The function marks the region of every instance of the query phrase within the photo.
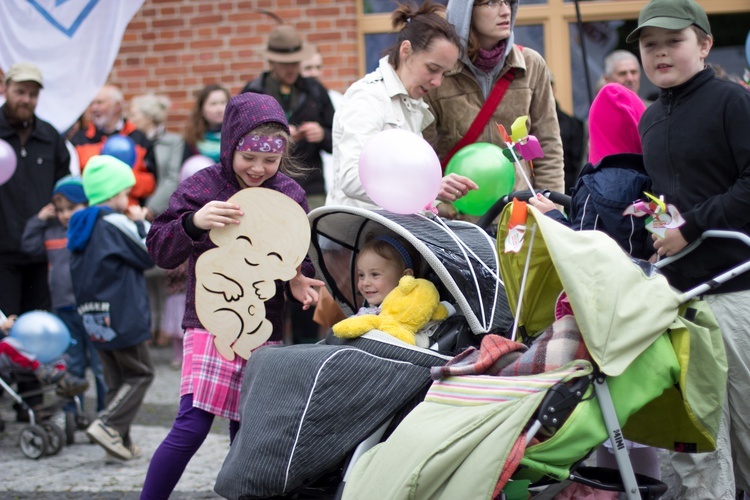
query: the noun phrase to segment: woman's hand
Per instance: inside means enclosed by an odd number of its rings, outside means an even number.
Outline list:
[[[438,194],[437,198],[442,201],[452,202],[466,195],[469,191],[478,189],[478,185],[469,178],[453,173],[444,176],[441,182],[441,188]]]
[[[211,201],[204,206],[193,215],[193,224],[200,229],[205,230],[224,227],[229,224],[240,224],[239,218],[244,215],[239,206],[233,203],[218,201]]]
[[[297,274],[290,282],[290,289],[294,298],[298,300],[303,306],[303,310],[308,310],[311,306],[316,305],[319,299],[319,295],[318,288],[325,286],[325,282],[315,279],[306,277],[301,272],[301,267],[297,267]]]

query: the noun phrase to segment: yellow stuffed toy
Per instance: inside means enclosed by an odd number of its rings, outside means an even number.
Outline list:
[[[416,345],[415,334],[429,322],[435,320],[442,320],[448,317],[448,311],[444,305],[440,303],[439,293],[433,283],[427,280],[407,275],[401,278],[397,287],[390,292],[383,301],[380,314],[376,315],[369,314],[347,318],[339,322],[333,326],[333,331],[336,336],[343,338],[353,338],[358,337],[374,328],[387,333],[411,345]]]

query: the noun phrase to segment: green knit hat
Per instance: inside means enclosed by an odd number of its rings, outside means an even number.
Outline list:
[[[83,176],[83,187],[86,195],[89,201],[90,205],[97,205],[117,195],[121,192],[132,187],[135,183],[135,177],[130,167],[122,161],[114,157],[107,155],[98,155],[90,158],[84,169]]]

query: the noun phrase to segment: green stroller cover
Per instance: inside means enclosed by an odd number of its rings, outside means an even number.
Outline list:
[[[696,300],[680,307],[681,295],[660,275],[649,275],[608,236],[600,231],[573,231],[528,205],[525,237],[520,253],[504,252],[512,206],[508,205],[503,212],[498,230],[498,250],[501,270],[511,310],[516,312],[522,275],[531,238],[531,227],[536,225],[531,261],[519,321],[533,334],[554,320],[555,301],[564,287],[589,352],[604,373],[610,375],[609,384],[625,437],[636,442],[678,451],[703,452],[715,449],[715,439],[722,416],[722,406],[725,395],[727,371],[723,342],[716,321],[705,302]],[[568,446],[555,446],[555,442],[564,440],[577,420],[576,413],[594,412],[601,421],[599,408],[586,409],[586,405],[579,405],[565,426],[551,439],[542,443],[541,450]],[[648,348],[651,352],[634,367],[629,368]],[[568,461],[559,457],[551,460],[563,465]],[[530,446],[526,456],[534,456],[534,449]],[[622,386],[623,400],[616,394]],[[653,381],[647,388],[642,380]]]
[[[660,274],[648,275],[604,232],[593,230],[575,231],[542,214],[532,206],[527,206],[526,228],[522,249],[517,253],[505,252],[505,240],[509,233],[508,224],[513,204],[508,204],[501,215],[497,238],[501,272],[512,313],[516,312],[521,280],[532,235],[532,226],[536,226],[531,259],[520,313],[516,319],[531,336],[543,330],[554,321],[555,303],[560,293],[565,290],[589,352],[603,373],[610,375],[620,375],[630,363],[670,327],[677,316],[681,296]]]

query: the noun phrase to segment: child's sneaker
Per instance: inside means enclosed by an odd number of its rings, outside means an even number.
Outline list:
[[[61,397],[70,398],[83,393],[89,388],[89,383],[87,380],[79,378],[64,371],[63,375],[57,382],[56,394]]]
[[[42,364],[38,369],[34,372],[37,378],[42,385],[51,385],[55,384],[59,381],[66,375],[65,371],[60,370],[54,366]]]
[[[125,447],[130,451],[131,455],[131,459],[136,459],[142,456],[142,451],[140,447],[132,443]],[[114,459],[123,460],[119,456],[115,455],[108,450],[106,450],[109,457],[116,458]]]
[[[89,438],[101,446],[110,454],[122,460],[128,460],[134,457],[131,452],[123,443],[121,436],[117,430],[103,423],[100,419],[95,419],[85,432]]]

